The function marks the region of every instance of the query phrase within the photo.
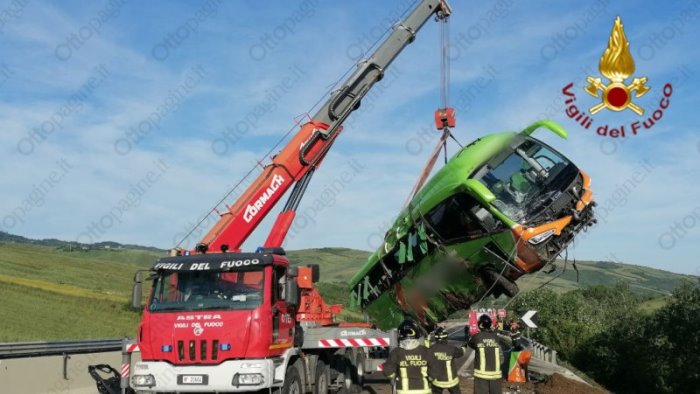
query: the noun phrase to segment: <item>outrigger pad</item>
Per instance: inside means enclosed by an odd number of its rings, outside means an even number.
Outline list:
[[[121,378],[117,370],[106,364],[99,364],[97,365],[92,365],[88,366],[88,372],[92,378],[96,381],[97,389],[100,394],[121,394],[120,382]],[[135,394],[134,390],[130,388],[126,388],[126,394]],[[103,375],[110,375],[112,376],[103,377]]]

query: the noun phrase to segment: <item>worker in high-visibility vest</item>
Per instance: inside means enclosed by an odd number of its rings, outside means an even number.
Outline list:
[[[468,346],[475,350],[474,371],[474,394],[502,394],[501,383],[502,375],[501,364],[504,359],[504,354],[502,348],[502,341],[492,329],[492,320],[488,315],[484,314],[479,317],[478,326],[480,331],[469,339]]]
[[[427,348],[421,344],[420,337],[420,330],[412,320],[405,320],[399,327],[399,346],[391,351],[386,361],[383,365],[383,372],[388,378],[396,380],[396,394],[431,394],[431,389],[428,382],[428,366],[430,355]]]
[[[520,350],[522,349],[521,338],[521,333],[519,329],[519,324],[515,321],[514,320],[511,324],[510,329],[510,333],[509,333],[514,350]]]
[[[464,349],[447,343],[448,333],[444,328],[440,327],[435,330],[434,337],[436,341],[428,350],[432,357],[429,364],[428,373],[429,379],[432,386],[432,394],[442,394],[444,390],[448,390],[452,394],[460,394],[458,368],[456,364],[456,360],[464,355]]]

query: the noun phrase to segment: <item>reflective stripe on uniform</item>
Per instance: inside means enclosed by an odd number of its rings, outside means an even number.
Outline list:
[[[396,391],[403,392],[409,392],[408,387],[408,378],[407,369],[404,367],[400,367],[400,377],[401,389]]]
[[[424,386],[424,390],[426,390],[431,391],[429,385],[427,378],[427,367],[421,367],[422,378],[423,380]]]
[[[495,348],[495,371],[486,371],[486,365],[485,348],[478,348],[479,352],[479,356],[481,361],[479,369],[474,371],[474,376],[484,379],[496,379],[501,378],[500,362],[499,351]]]
[[[445,382],[443,381],[433,380],[432,383],[435,386],[441,388],[450,388],[454,386],[459,384],[459,378],[457,377],[449,381]]]
[[[445,361],[446,365],[447,381],[433,380],[432,384],[438,387],[443,388],[449,388],[459,384],[459,377],[453,377],[452,375],[451,360],[447,360],[449,361]]]
[[[490,380],[495,379],[499,379],[502,377],[500,372],[489,372],[475,371],[473,376],[480,378]]]
[[[397,388],[397,394],[432,394],[432,392],[430,389],[426,389],[406,390],[398,390]]]

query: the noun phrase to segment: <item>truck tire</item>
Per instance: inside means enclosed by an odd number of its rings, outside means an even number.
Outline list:
[[[355,370],[356,372],[354,378],[354,383],[359,387],[359,391],[362,391],[363,385],[364,387],[365,369],[364,370],[365,353],[359,348],[357,354],[355,361]]]
[[[329,387],[330,381],[330,368],[323,360],[319,358],[316,364],[315,373],[314,390],[314,394],[328,394]]]
[[[304,394],[300,377],[297,369],[295,365],[291,365],[287,367],[284,381],[281,392],[281,394]]]

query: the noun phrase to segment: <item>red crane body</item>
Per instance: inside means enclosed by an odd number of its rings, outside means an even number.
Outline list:
[[[326,304],[314,284],[318,279],[317,265],[291,267],[281,247],[294,219],[296,211],[312,176],[342,131],[342,125],[400,52],[414,39],[417,32],[432,17],[447,18],[451,10],[444,0],[421,0],[374,51],[369,58],[359,63],[356,69],[287,143],[233,204],[227,209],[193,251],[176,251],[172,256],[158,260],[150,270],[153,286],[139,326],[138,339],[142,360],[135,368],[134,382],[141,390],[170,392],[211,391],[221,392],[246,391],[246,384],[253,391],[264,388],[288,387],[287,379],[306,370],[294,367],[299,362],[321,362],[324,357],[305,357],[309,355],[335,354],[339,349],[326,349],[314,336],[334,335],[359,337],[358,346],[388,346],[389,337],[376,331],[372,339],[364,338],[370,330],[363,324],[353,326],[363,328],[355,331],[342,329],[335,319],[342,306]],[[289,197],[272,227],[263,247],[254,253],[241,253],[241,246],[286,193]],[[141,303],[141,277],[137,274],[134,289],[134,306]]]

